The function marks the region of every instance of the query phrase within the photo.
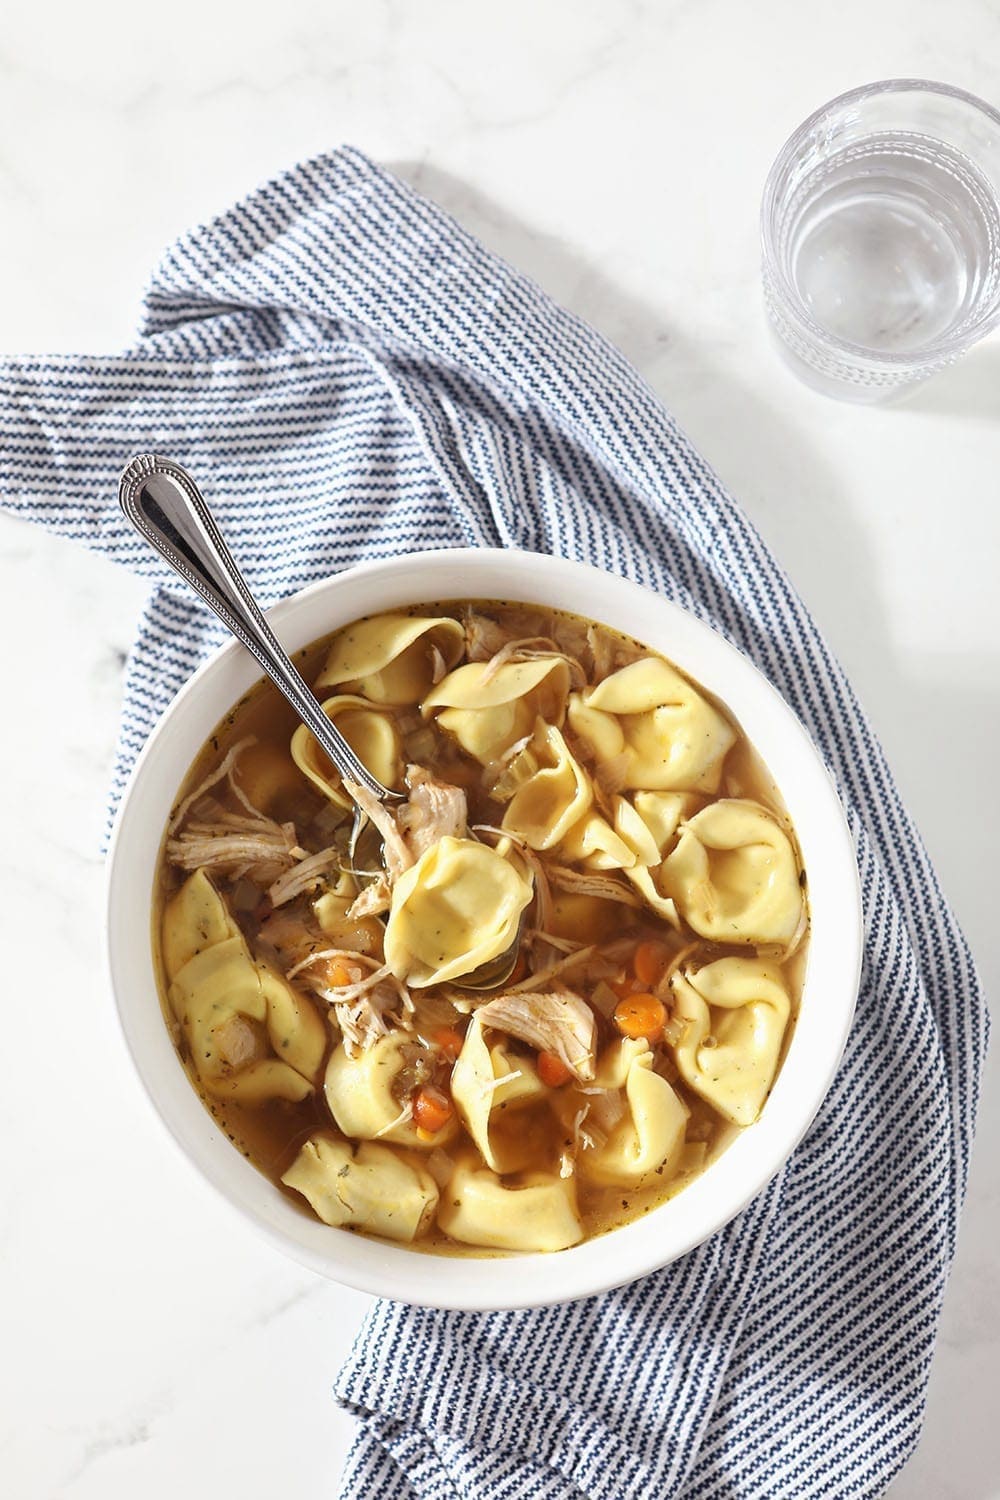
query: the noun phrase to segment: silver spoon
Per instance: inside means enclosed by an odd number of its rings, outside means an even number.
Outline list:
[[[254,657],[315,738],[342,777],[345,791],[355,800],[355,816],[350,845],[351,859],[368,816],[357,800],[355,788],[363,788],[381,803],[403,801],[403,794],[385,787],[368,769],[326,714],[278,641],[254,599],[200,491],[189,473],[175,461],[152,454],[139,454],[130,461],[119,478],[119,505],[130,523],[209,606]],[[514,967],[520,940],[520,929],[511,949],[464,977],[462,987],[476,989],[497,988],[505,982]]]
[[[250,652],[309,729],[345,781],[363,785],[379,801],[399,800],[402,794],[389,789],[373,776],[326,714],[276,638],[251,593],[198,487],[184,468],[169,459],[144,453],[132,459],[120,476],[119,505],[132,525],[200,596]]]

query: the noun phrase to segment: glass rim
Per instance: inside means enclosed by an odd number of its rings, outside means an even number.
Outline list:
[[[823,347],[852,361],[903,371],[955,358],[1000,323],[1000,297],[995,308],[961,332],[934,340],[921,350],[897,353],[876,350],[830,333],[811,316],[785,272],[777,252],[772,229],[778,179],[794,149],[825,116],[846,105],[880,94],[921,93],[940,95],[969,106],[986,119],[1000,132],[1000,111],[975,94],[959,87],[932,80],[907,77],[879,80],[847,90],[815,109],[787,138],[775,158],[765,181],[760,210],[760,235],[765,273],[786,314]]]

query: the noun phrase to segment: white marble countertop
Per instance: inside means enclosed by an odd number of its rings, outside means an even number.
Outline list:
[[[940,77],[1000,101],[1000,10],[973,0],[844,0],[822,10],[790,0],[513,1],[488,9],[448,0],[293,0],[228,8],[178,0],[169,12],[99,0],[85,7],[22,7],[6,17],[0,66],[0,347],[4,351],[113,351],[130,341],[145,275],[172,236],[298,158],[347,140],[393,165],[625,350],[676,414],[773,546],[855,680],[995,995],[1000,975],[996,937],[997,745],[1000,734],[1000,502],[1000,342],[982,347],[896,410],[836,405],[796,385],[767,343],[759,306],[755,213],[768,164],[790,129],[823,100],[858,83],[893,74]],[[260,1244],[184,1165],[143,1099],[118,1034],[100,963],[103,806],[126,651],[143,595],[142,585],[103,560],[0,516],[0,627],[5,632],[1,905],[6,976],[0,1239],[4,1371],[0,1415],[0,1489],[14,1500],[174,1500],[175,1494],[331,1494],[352,1431],[327,1394],[368,1300],[313,1277]],[[919,1454],[892,1490],[894,1500],[997,1498],[995,1392],[1000,1375],[1000,1207],[996,1171],[1000,1126],[994,1059]]]

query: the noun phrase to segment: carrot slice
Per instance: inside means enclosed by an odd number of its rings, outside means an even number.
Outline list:
[[[669,967],[670,959],[670,951],[664,943],[656,940],[645,940],[638,945],[632,958],[632,968],[637,980],[646,988],[654,987],[663,977]]]
[[[631,995],[621,1001],[614,1011],[614,1024],[622,1035],[635,1039],[644,1038],[650,1042],[658,1041],[663,1034],[666,1018],[666,1008],[655,995],[639,992]]]
[[[433,1040],[447,1058],[453,1061],[458,1058],[463,1046],[464,1040],[462,1034],[452,1027],[442,1026],[433,1033]]]
[[[328,988],[337,988],[349,985],[353,983],[350,968],[346,961],[340,958],[334,958],[326,961],[321,970],[324,982]]]
[[[415,1093],[412,1103],[412,1114],[413,1120],[418,1129],[434,1135],[446,1126],[453,1114],[453,1105],[446,1095],[431,1087],[423,1087]]]
[[[537,1069],[539,1078],[547,1087],[556,1088],[568,1082],[572,1075],[570,1070],[556,1054],[546,1050],[538,1052]]]

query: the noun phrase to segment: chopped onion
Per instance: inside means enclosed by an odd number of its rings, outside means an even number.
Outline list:
[[[348,815],[347,810],[329,800],[312,821],[312,827],[316,833],[323,837],[328,836],[346,820]]]
[[[665,1023],[663,1030],[663,1039],[669,1046],[676,1046],[681,1040],[687,1028],[688,1023],[670,1015]]]
[[[525,785],[538,770],[539,766],[537,757],[531,749],[529,744],[522,751],[508,762],[489,789],[491,797],[503,802],[509,801],[521,787]]]
[[[233,910],[237,912],[248,912],[256,910],[260,903],[262,893],[259,887],[248,877],[243,877],[236,884],[231,892],[230,903]]]
[[[590,1003],[601,1015],[610,1020],[619,1002],[619,997],[606,982],[601,981],[594,988],[590,997]]]
[[[590,1109],[589,1118],[597,1128],[607,1136],[624,1116],[626,1112],[626,1108],[622,1090],[588,1090]]]

